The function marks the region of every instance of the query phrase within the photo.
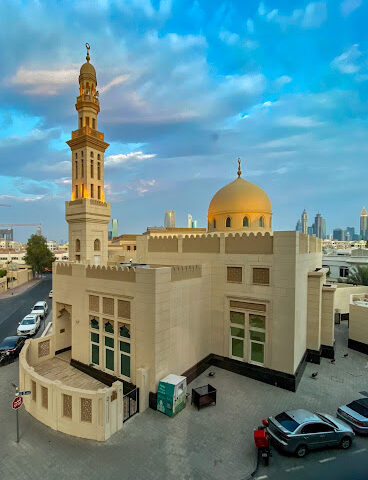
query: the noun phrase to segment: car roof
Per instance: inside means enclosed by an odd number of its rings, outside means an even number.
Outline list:
[[[46,302],[42,301],[37,301],[39,302],[36,302],[34,306],[44,306]]]
[[[321,419],[315,414],[306,410],[302,409],[298,409],[294,410],[291,410],[284,412],[300,424],[308,422],[318,421],[321,422]]]
[[[25,316],[22,321],[25,320],[35,320],[37,316],[36,314],[29,314]]]
[[[19,337],[17,336],[8,336],[10,337],[6,337],[2,340],[1,344],[7,342],[5,343],[10,343],[10,341],[16,342],[17,341]]]

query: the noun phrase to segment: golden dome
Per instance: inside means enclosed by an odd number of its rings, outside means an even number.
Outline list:
[[[91,63],[87,62],[83,64],[80,69],[80,74],[91,74],[96,77],[96,72],[94,67]]]
[[[226,214],[235,213],[263,213],[272,214],[272,206],[268,195],[258,186],[240,177],[222,188],[215,194],[210,203],[208,211],[208,215]]]

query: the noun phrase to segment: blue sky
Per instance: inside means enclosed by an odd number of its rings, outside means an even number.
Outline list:
[[[0,203],[10,203],[12,208],[0,207],[1,223],[42,222],[44,233],[51,239],[67,239],[67,226],[64,219],[64,201],[70,198],[70,152],[65,142],[77,127],[77,117],[74,105],[78,90],[78,71],[85,58],[85,42],[91,43],[91,60],[97,71],[101,108],[99,126],[110,146],[106,153],[105,175],[107,199],[112,202],[112,216],[118,218],[120,233],[141,233],[149,225],[162,225],[165,209],[176,209],[177,225],[186,225],[186,214],[191,213],[200,226],[205,226],[208,205],[213,194],[236,176],[237,156],[242,158],[243,177],[260,185],[270,196],[273,205],[275,230],[292,230],[304,207],[312,218],[318,210],[326,218],[328,232],[339,226],[358,226],[360,209],[368,203],[367,183],[368,123],[367,119],[368,77],[367,0],[285,1],[150,0],[40,1],[2,0],[0,4],[0,188]],[[24,240],[31,231],[25,228],[16,230],[16,238]]]

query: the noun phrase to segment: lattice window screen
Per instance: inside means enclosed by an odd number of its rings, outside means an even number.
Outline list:
[[[122,300],[118,300],[118,317],[121,318],[126,318],[130,319],[131,312],[130,309],[130,302],[128,301]]]
[[[106,314],[114,316],[114,299],[112,298],[103,297],[103,313]]]
[[[232,282],[241,283],[242,281],[242,267],[227,267],[227,280],[228,282]]]
[[[94,295],[89,295],[89,309],[90,311],[99,312],[99,297]]]
[[[268,285],[269,283],[269,268],[253,268],[253,284],[257,284]]]
[[[92,400],[88,398],[81,398],[81,421],[91,423],[92,421]]]
[[[63,394],[63,416],[65,417],[72,418],[72,397],[71,395]]]
[[[48,409],[48,388],[41,386],[41,391],[42,407]]]

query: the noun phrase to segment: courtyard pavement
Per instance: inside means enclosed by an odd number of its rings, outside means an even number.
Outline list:
[[[164,479],[187,480],[215,480],[220,479],[243,480],[255,469],[256,453],[253,441],[253,429],[264,418],[290,408],[305,408],[334,414],[338,406],[359,396],[359,391],[368,390],[368,356],[347,349],[347,324],[336,326],[336,336],[337,348],[335,365],[325,358],[320,365],[308,364],[297,392],[293,393],[217,368],[211,368],[195,380],[189,387],[210,383],[218,389],[217,405],[205,408],[198,412],[190,403],[174,418],[167,417],[161,413],[150,409],[130,419],[119,432],[106,442],[100,443],[71,437],[54,431],[38,422],[22,409],[20,413],[20,425],[21,439],[19,444],[15,444],[15,414],[10,407],[14,390],[9,383],[18,381],[18,362],[0,368],[0,478],[17,479],[41,478],[45,479],[114,478],[134,480],[160,480]],[[261,478],[275,468],[286,470],[331,455],[338,457],[349,453],[336,449],[329,451],[313,452],[302,460],[275,452],[268,470],[260,469],[256,476]],[[358,436],[350,452],[368,448],[368,439]],[[316,380],[310,377],[313,371],[319,371]],[[216,372],[214,377],[207,377],[209,370]],[[349,351],[348,358],[342,357]]]

